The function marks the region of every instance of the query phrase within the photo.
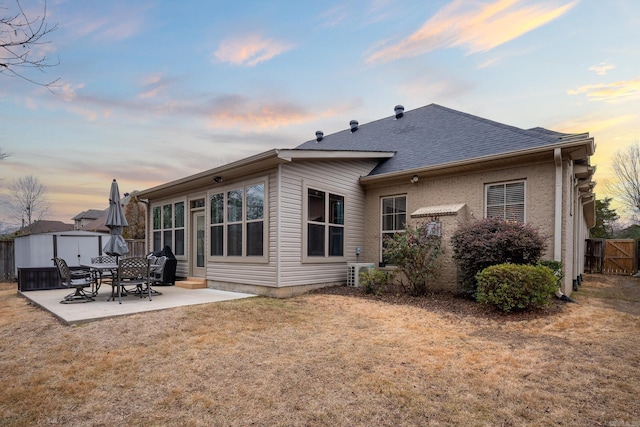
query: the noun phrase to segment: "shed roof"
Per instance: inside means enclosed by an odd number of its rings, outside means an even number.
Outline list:
[[[42,220],[34,221],[34,222],[28,226],[23,227],[16,232],[17,237],[18,236],[47,233],[54,232],[61,232],[74,230],[74,224],[67,224],[60,221]]]

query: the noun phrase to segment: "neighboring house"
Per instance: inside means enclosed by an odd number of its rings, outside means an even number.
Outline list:
[[[84,211],[72,218],[74,222],[75,228],[77,230],[83,230],[87,224],[95,223],[96,220],[102,218],[106,219],[107,209],[103,210],[89,209],[90,210]],[[96,228],[95,226],[92,228]]]
[[[60,221],[42,220],[38,220],[27,226],[23,227],[16,231],[15,236],[23,236],[27,235],[54,232],[58,232],[69,231],[74,230],[74,225],[64,223]]]
[[[433,104],[407,112],[397,105],[394,115],[361,126],[353,120],[349,129],[326,136],[317,131],[316,138],[293,149],[276,149],[142,191],[136,196],[149,203],[147,242],[149,251],[171,246],[178,261],[177,276],[205,277],[210,287],[276,296],[286,296],[347,280],[347,263],[366,262],[384,266],[381,236],[402,230],[404,223],[432,222],[445,241],[445,253],[440,278],[431,286],[443,289],[457,288],[457,269],[451,257],[450,237],[458,226],[490,215],[532,224],[549,238],[545,258],[562,261],[566,272],[562,290],[569,295],[574,284],[581,280],[585,238],[596,217],[590,156],[594,153],[594,140],[587,134],[565,134],[538,128],[523,130]]]

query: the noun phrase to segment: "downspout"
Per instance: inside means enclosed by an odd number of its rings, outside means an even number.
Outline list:
[[[555,174],[555,179],[554,230],[554,261],[562,262],[562,198],[563,200],[562,187],[563,179],[562,154],[560,148],[554,148]],[[564,294],[560,285],[555,294],[557,297],[564,301],[574,302],[572,299]]]

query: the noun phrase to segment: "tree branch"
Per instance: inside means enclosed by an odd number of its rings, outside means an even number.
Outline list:
[[[59,60],[53,64],[46,55],[33,56],[33,49],[41,45],[49,44],[43,38],[57,29],[57,24],[51,27],[46,24],[47,5],[45,0],[43,15],[30,19],[23,9],[20,0],[15,0],[18,12],[12,15],[0,17],[0,73],[13,77],[17,77],[34,84],[46,87],[54,86],[59,79],[54,80],[48,83],[41,83],[28,77],[19,70],[23,69],[34,68],[43,72],[46,68],[55,66],[59,64]]]

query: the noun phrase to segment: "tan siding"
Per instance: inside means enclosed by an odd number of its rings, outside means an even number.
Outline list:
[[[346,282],[346,262],[328,263],[302,263],[302,253],[303,249],[302,234],[303,229],[302,206],[304,199],[302,192],[304,182],[318,187],[322,190],[334,191],[345,196],[346,255],[350,261],[355,261],[355,246],[363,246],[364,240],[364,192],[359,183],[359,177],[368,174],[375,165],[374,161],[334,161],[330,163],[317,162],[293,163],[282,167],[282,225],[280,246],[281,264],[281,286],[291,286],[320,283]]]
[[[555,167],[553,162],[541,164],[523,165],[516,167],[464,175],[432,179],[421,179],[415,184],[406,184],[368,189],[365,211],[366,217],[365,247],[361,258],[362,262],[378,263],[380,259],[380,197],[401,194],[407,194],[407,215],[422,207],[455,204],[462,203],[466,204],[466,209],[453,219],[443,220],[443,241],[445,252],[440,280],[433,284],[435,288],[455,289],[457,276],[455,263],[451,259],[452,249],[450,245],[450,237],[458,226],[474,219],[481,219],[484,215],[484,184],[522,179],[526,179],[526,210],[525,214],[527,222],[539,228],[541,234],[548,236],[545,258],[553,257],[554,176]]]
[[[269,254],[267,263],[235,262],[223,262],[211,259],[207,259],[207,268],[206,277],[208,281],[212,282],[215,287],[215,282],[226,282],[260,286],[277,286],[276,271],[276,263],[277,249],[276,245],[277,221],[277,172],[275,169],[268,173],[268,192],[267,199],[269,204],[268,209],[269,213],[268,224],[264,224],[268,229],[268,242],[265,242],[267,250]],[[207,229],[207,239],[209,239],[209,230]]]

